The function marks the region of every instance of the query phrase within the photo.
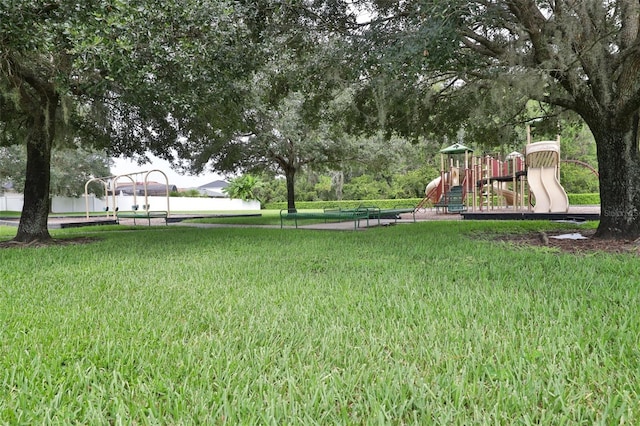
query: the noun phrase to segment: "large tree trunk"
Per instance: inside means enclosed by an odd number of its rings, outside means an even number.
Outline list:
[[[294,213],[297,211],[295,205],[295,177],[296,169],[293,167],[289,167],[285,169],[286,184],[287,192],[287,207],[289,212]]]
[[[27,164],[24,194],[24,203],[16,236],[14,240],[20,242],[46,241],[51,240],[47,225],[50,206],[50,174],[51,152],[55,131],[55,116],[58,103],[57,96],[49,94],[43,102],[44,106],[32,115],[31,129],[27,139]]]
[[[600,238],[635,239],[640,237],[640,157],[637,144],[632,116],[621,124],[613,124],[609,121],[601,120],[597,124],[589,123],[596,141],[598,154],[599,174],[601,205],[601,220],[595,236]]]

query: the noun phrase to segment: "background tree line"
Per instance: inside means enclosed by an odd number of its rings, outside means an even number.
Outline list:
[[[426,185],[440,173],[440,156],[438,152],[442,144],[424,141],[412,142],[398,137],[377,146],[374,139],[364,139],[361,144],[370,155],[361,155],[358,162],[347,162],[341,170],[316,170],[311,167],[304,168],[297,176],[295,183],[297,189],[296,201],[318,201],[423,198]],[[564,122],[560,131],[562,159],[577,160],[597,169],[596,147],[592,137],[584,124],[573,122]],[[230,192],[243,198],[249,187],[253,196],[263,203],[287,201],[287,191],[285,179],[274,174],[261,172],[254,175],[243,175],[231,181],[243,182],[236,191],[233,187]],[[573,194],[597,193],[599,188],[598,178],[588,167],[564,161],[561,165],[561,183],[567,192]],[[484,150],[478,146],[479,152],[503,157],[514,149],[522,153],[525,143],[524,139],[520,145],[510,145],[497,149],[494,145]],[[541,133],[533,140],[555,139],[552,130],[542,128]]]
[[[439,175],[440,159],[438,152],[439,145],[433,142],[422,141],[410,141],[398,137],[388,140],[378,137],[360,139],[359,145],[365,153],[361,154],[356,161],[346,161],[340,164],[342,168],[332,170],[309,166],[302,169],[295,179],[296,201],[319,201],[418,198],[423,197],[426,184]],[[51,195],[78,197],[84,193],[85,183],[92,177],[110,175],[109,166],[111,162],[106,152],[80,147],[53,150],[52,161]],[[287,202],[287,191],[286,180],[272,172],[261,171],[254,176],[249,174],[232,180],[231,193],[241,198],[257,198],[264,202]],[[561,137],[562,159],[579,160],[597,168],[595,144],[585,125],[566,122]],[[6,189],[23,192],[26,167],[26,153],[21,145],[0,148],[0,184]],[[576,164],[564,163],[561,168],[561,182],[567,192],[574,194],[598,192],[598,179],[589,169]],[[95,183],[88,188],[90,193],[102,196],[105,188]],[[201,196],[197,190],[171,194],[177,196]],[[522,150],[522,146],[512,146],[516,150]],[[496,154],[504,156],[505,152]]]

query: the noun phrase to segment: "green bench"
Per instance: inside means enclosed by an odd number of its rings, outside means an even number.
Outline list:
[[[467,211],[467,207],[461,202],[459,203],[450,203],[447,207],[447,211],[450,213],[460,213],[465,212]]]
[[[446,209],[446,212],[451,213],[459,213],[463,212],[467,210],[465,203],[465,197],[464,192],[462,186],[455,186],[450,189],[443,197],[438,203],[434,204],[435,209],[436,207],[436,212],[439,212],[439,209]]]
[[[440,209],[446,209],[448,206],[448,200],[447,202],[446,197],[443,196],[438,202],[434,204],[435,210],[436,208],[436,213],[440,213]]]
[[[151,219],[157,218],[164,219],[166,225],[168,225],[167,216],[168,218],[168,211],[117,211],[116,215],[119,224],[119,219],[133,219],[135,226],[136,224],[136,219],[144,219],[148,220],[149,227],[151,225]]]
[[[378,219],[378,225],[381,219],[394,219],[395,223],[399,219],[401,214],[411,213],[414,222],[416,221],[415,214],[416,206],[399,205],[392,208],[380,208],[373,206],[359,206],[357,210],[366,210],[370,219]]]
[[[401,214],[411,213],[412,215],[413,222],[416,222],[415,214],[416,208],[415,206],[397,206],[387,209],[380,209],[381,218],[391,219],[392,218],[396,223],[399,218]]]
[[[310,220],[309,219],[322,220],[326,223],[329,221],[354,221],[354,230],[359,227],[360,220],[364,219],[368,222],[369,216],[366,210],[361,210],[355,209],[351,210],[331,209],[326,209],[322,211],[304,211],[290,212],[286,209],[280,210],[280,221],[281,229],[283,228],[285,220],[294,220],[296,229],[298,226],[298,221],[301,220]]]

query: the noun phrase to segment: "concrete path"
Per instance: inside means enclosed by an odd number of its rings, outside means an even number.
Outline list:
[[[365,230],[369,227],[388,226],[395,224],[413,224],[413,218],[411,214],[402,214],[400,219],[396,221],[389,219],[382,219],[379,225],[377,220],[370,220],[367,228],[366,220],[361,220],[359,228],[355,228],[353,221],[309,224],[305,226],[304,221],[297,228],[302,229],[331,230]],[[420,209],[415,215],[416,221],[458,221],[464,218],[459,214],[436,213],[435,209]],[[51,217],[49,221],[49,229],[68,227],[64,224],[75,226],[85,226],[99,224],[101,218],[92,218],[83,223],[85,218]],[[280,228],[280,225],[254,225],[232,224],[209,224],[174,222],[168,226],[184,226],[200,228],[233,227],[247,227]],[[600,206],[570,206],[568,214],[573,215],[600,213]],[[5,218],[0,220],[0,225],[11,226],[18,226],[19,218]],[[152,219],[150,223],[154,226],[165,226],[165,221],[161,219]],[[513,212],[513,209],[496,208],[495,213]],[[119,221],[124,225],[133,225],[133,219],[123,219]],[[296,229],[289,220],[289,224],[285,224],[284,229]],[[110,224],[114,222],[102,218],[104,224]]]

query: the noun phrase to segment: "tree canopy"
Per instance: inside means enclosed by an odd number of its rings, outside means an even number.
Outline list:
[[[233,135],[221,133],[217,128],[196,126],[191,128],[189,137],[184,139],[177,153],[183,166],[193,172],[198,172],[207,167],[223,173],[273,171],[286,176],[290,210],[295,208],[294,177],[303,167],[321,168],[331,164],[335,167],[351,148],[343,133],[341,114],[352,100],[343,79],[354,71],[345,66],[339,39],[333,36],[333,31],[327,28],[318,28],[319,16],[313,13],[315,4],[292,4],[281,5],[277,2],[258,3],[268,24],[260,28],[258,51],[263,65],[252,72],[242,123]],[[344,16],[337,13],[332,17]]]
[[[52,150],[51,173],[51,195],[78,197],[84,194],[86,181],[95,177],[104,177],[110,175],[110,165],[111,161],[104,151],[99,151],[80,147],[72,148],[56,149]],[[9,147],[0,147],[0,184],[10,183],[13,190],[20,192],[23,191],[26,174],[26,154],[22,145],[14,145]],[[104,196],[104,187],[96,182],[88,186],[89,193]]]
[[[229,0],[154,0],[26,1],[0,0],[0,144],[26,143],[27,151],[25,203],[16,240],[46,239],[51,150],[55,144],[77,141],[108,149],[113,154],[140,155],[150,151],[162,158],[184,157],[203,168],[209,160],[221,170],[243,157],[240,143],[249,140],[257,148],[267,135],[279,136],[272,122],[284,111],[293,111],[308,135],[321,129],[332,136],[338,133],[400,135],[415,138],[457,134],[461,130],[476,143],[512,144],[524,140],[517,125],[532,119],[530,101],[538,101],[540,115],[553,120],[570,110],[588,125],[596,141],[603,216],[597,234],[602,237],[640,237],[640,167],[638,155],[638,131],[640,100],[640,3],[629,0],[584,1],[564,0],[420,0],[393,2],[382,0],[235,1]],[[350,105],[326,121],[327,106],[347,93]]]
[[[229,133],[242,121],[237,117],[243,113],[241,100],[253,59],[249,32],[243,3],[228,1],[114,1],[92,0],[84,2],[28,0],[24,1],[0,0],[0,140],[2,144],[24,143],[27,148],[27,167],[25,183],[25,201],[16,241],[49,240],[47,223],[50,182],[51,148],[65,139],[107,149],[110,154],[143,155],[148,151],[164,158],[171,157],[171,150],[192,127],[205,122],[220,135]],[[203,104],[208,107],[206,117],[198,114]]]
[[[415,106],[396,127],[413,132],[422,128],[412,124],[413,117],[423,124],[422,131],[450,132],[462,126],[476,142],[496,138],[502,143],[514,141],[513,125],[532,118],[527,108],[528,100],[538,101],[545,116],[552,117],[562,110],[575,112],[589,126],[598,147],[602,217],[597,234],[601,237],[640,237],[640,167],[638,155],[638,110],[640,106],[640,40],[639,35],[640,3],[630,0],[584,1],[562,0],[471,0],[417,0],[405,2],[372,1],[367,3],[371,10],[370,20],[359,27],[356,37],[364,37],[370,45],[366,57],[375,64],[367,68],[387,86],[389,81],[407,89],[401,95],[423,87],[412,99]],[[371,85],[362,90],[374,91],[380,85]],[[387,100],[386,107],[393,107],[394,96]],[[403,111],[404,106],[390,109]]]

